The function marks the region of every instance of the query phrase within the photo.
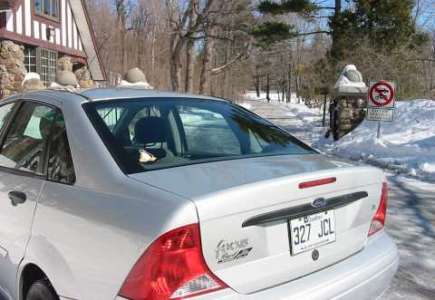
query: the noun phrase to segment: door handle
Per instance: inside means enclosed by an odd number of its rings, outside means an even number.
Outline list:
[[[12,191],[8,193],[9,199],[11,200],[11,204],[14,206],[16,206],[25,202],[27,198],[25,193],[18,191]]]

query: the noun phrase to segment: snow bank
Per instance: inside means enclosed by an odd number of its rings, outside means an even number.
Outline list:
[[[361,160],[377,166],[394,170],[406,174],[430,180],[435,182],[435,100],[414,100],[398,102],[394,121],[390,123],[382,123],[381,138],[377,140],[377,122],[369,121],[364,121],[360,126],[337,142],[325,139],[326,128],[321,125],[322,110],[318,108],[309,108],[302,102],[298,104],[296,99],[291,103],[278,102],[277,93],[271,92],[271,104],[266,102],[264,92],[257,98],[256,93],[251,91],[245,95],[246,101],[241,105],[268,119],[284,128],[297,137],[321,151],[330,154],[354,160]]]
[[[390,123],[382,123],[381,138],[377,140],[377,122],[365,121],[351,133],[347,135],[338,142],[335,143],[321,139],[313,144],[317,147],[327,152],[355,160],[363,160],[380,166],[393,169],[416,176],[428,179],[435,180],[435,101],[429,100],[413,100],[397,103],[394,122]]]

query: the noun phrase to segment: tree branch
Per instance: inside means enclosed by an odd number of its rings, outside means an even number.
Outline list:
[[[335,7],[323,6],[319,6],[316,8],[320,9],[331,10],[335,10],[336,8]]]
[[[305,36],[319,34],[330,34],[333,32],[324,30],[320,30],[318,31],[309,32],[303,33],[298,33],[297,36]]]
[[[405,59],[405,61],[414,61],[429,62],[435,62],[435,59],[429,58],[414,58],[410,59]]]
[[[243,59],[245,59],[249,57],[248,51],[249,52],[252,45],[253,44],[249,43],[248,44],[245,50],[246,51],[242,51],[238,54],[231,60],[227,63],[221,66],[217,67],[211,69],[211,75],[217,75],[223,72],[239,61]]]

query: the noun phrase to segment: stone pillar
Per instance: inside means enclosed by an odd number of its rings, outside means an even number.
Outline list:
[[[355,65],[347,65],[341,73],[339,78],[334,87],[334,94],[337,104],[337,110],[335,124],[334,128],[331,128],[335,139],[338,139],[350,132],[360,124],[364,120],[367,94],[367,87],[363,80],[362,74],[357,69]]]
[[[366,102],[363,98],[356,96],[349,96],[345,97],[341,97],[338,102],[339,109],[338,110],[338,130],[337,135],[339,139],[354,129],[364,120],[365,116],[365,112]]]

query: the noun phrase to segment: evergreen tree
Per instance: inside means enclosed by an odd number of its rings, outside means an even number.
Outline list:
[[[281,22],[274,21],[272,22],[269,21],[256,26],[252,31],[252,34],[257,40],[259,47],[266,48],[277,42],[290,39],[295,37],[299,34],[294,26]],[[263,0],[258,5],[258,11],[263,14],[280,15],[288,13],[296,13],[302,16],[310,16],[320,8],[310,0],[286,0],[279,2],[268,0]]]
[[[391,51],[398,47],[406,46],[411,47],[422,44],[426,39],[425,35],[417,32],[412,16],[412,11],[415,4],[415,0],[353,0],[354,4],[354,8],[345,10],[331,17],[329,24],[336,37],[331,52],[332,56],[337,59],[343,55],[343,51],[352,48],[359,40],[368,39],[375,49]]]
[[[321,9],[330,9],[331,13],[326,31],[331,35],[332,44],[328,55],[312,63],[309,67],[313,75],[310,85],[311,94],[317,94],[316,89],[332,86],[344,65],[351,63],[356,63],[366,76],[373,79],[386,78],[397,81],[400,88],[399,92],[403,95],[415,94],[415,81],[407,77],[408,71],[417,66],[411,61],[412,57],[418,57],[428,39],[428,35],[418,31],[413,15],[416,0],[345,0],[348,4],[344,10],[341,5],[344,0],[335,0],[335,7],[320,7],[314,3],[322,3],[314,0],[261,0],[257,8],[263,14],[271,16],[277,16],[289,13],[296,13],[303,17],[309,17],[316,16]],[[295,27],[275,19],[264,18],[268,21],[258,25],[252,30],[252,34],[262,47],[269,47],[275,43],[296,37],[300,34]]]
[[[331,52],[333,58],[339,59],[345,49],[351,49],[360,39],[369,39],[373,46],[379,49],[391,49],[406,44],[411,47],[426,40],[425,35],[417,33],[412,16],[412,11],[415,5],[415,0],[350,0],[353,5],[341,12],[341,0],[336,0],[335,12],[329,19],[329,25],[333,40]],[[297,13],[302,16],[311,16],[322,9],[311,0],[286,0],[280,1],[262,0],[258,6],[258,11],[264,14],[279,15],[287,13]],[[292,38],[299,34],[294,27],[283,22],[275,21],[261,24],[254,28],[252,33],[262,46],[272,44],[276,42]]]

